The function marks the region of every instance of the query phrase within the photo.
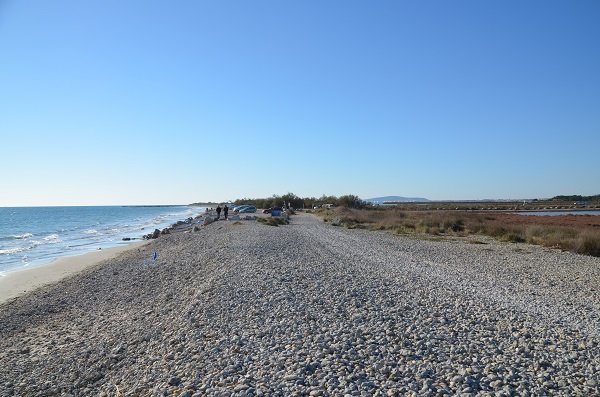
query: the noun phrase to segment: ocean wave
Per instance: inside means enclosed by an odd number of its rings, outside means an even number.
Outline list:
[[[58,234],[52,234],[48,236],[42,239],[50,243],[57,243],[61,242],[61,241]]]
[[[19,247],[15,247],[17,248],[5,249],[0,249],[0,255],[4,254],[7,255],[13,254],[27,250],[29,248]]]
[[[21,240],[26,239],[33,236],[33,234],[29,233],[25,233],[21,235],[10,235],[2,236],[1,235],[0,240],[8,241],[13,240]]]
[[[151,222],[153,223],[145,223],[141,225],[140,224],[140,229],[151,228],[155,227],[156,225],[160,223],[161,222],[155,222],[157,223]]]
[[[25,210],[21,222],[0,227],[0,269],[21,267],[25,264],[41,262],[67,254],[95,250],[99,247],[121,245],[123,237],[137,238],[151,230],[167,227],[178,221],[194,216],[199,209],[182,207],[150,208],[144,209],[136,208],[128,209],[97,207],[99,208],[61,208],[53,210],[34,208]],[[37,220],[29,224],[29,218]]]

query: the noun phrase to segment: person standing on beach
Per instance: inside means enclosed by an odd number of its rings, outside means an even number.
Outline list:
[[[223,210],[224,215],[224,219],[227,220],[228,216],[228,209],[229,209],[227,205],[225,203]]]
[[[218,205],[216,209],[217,215],[217,220],[219,220],[220,219],[221,209],[220,205]]]

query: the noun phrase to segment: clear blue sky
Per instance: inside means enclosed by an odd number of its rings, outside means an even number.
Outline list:
[[[177,1],[34,1],[0,0],[0,206],[40,205],[161,204],[267,196],[292,192],[302,196],[356,194],[363,198],[390,195],[417,196],[436,199],[536,198],[565,194],[600,194],[600,2],[596,0],[566,1]]]

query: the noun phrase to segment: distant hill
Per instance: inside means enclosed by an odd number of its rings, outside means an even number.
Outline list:
[[[549,200],[556,201],[600,201],[600,195],[589,196],[573,195],[558,195]]]
[[[390,196],[386,196],[382,197],[378,197],[363,200],[372,204],[382,204],[385,202],[429,202],[430,200],[425,198],[415,197]]]

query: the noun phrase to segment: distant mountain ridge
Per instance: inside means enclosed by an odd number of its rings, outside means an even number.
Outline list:
[[[430,200],[426,198],[416,197],[391,196],[382,196],[384,197],[379,197],[367,199],[363,200],[373,204],[382,204],[385,202],[429,202]]]

